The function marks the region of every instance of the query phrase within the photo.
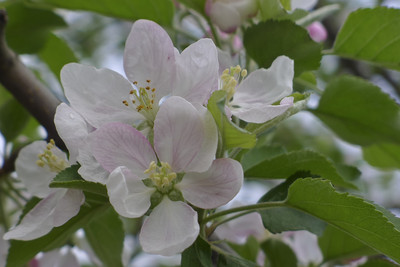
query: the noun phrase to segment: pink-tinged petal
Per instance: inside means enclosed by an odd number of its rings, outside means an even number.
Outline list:
[[[316,42],[322,42],[326,40],[328,36],[328,33],[326,29],[322,23],[318,21],[316,21],[314,22],[308,26],[307,25],[307,29],[311,38]]]
[[[279,56],[272,64],[269,69],[259,69],[249,74],[239,85],[234,95],[232,102],[231,101],[232,106],[245,106],[249,107],[253,105],[267,105],[272,104],[291,94],[292,92],[292,86],[294,74],[294,65],[293,60],[285,56]]]
[[[248,105],[244,105],[241,107],[235,108],[231,108],[231,113],[242,120],[249,122],[256,123],[263,123],[276,117],[282,114],[293,105],[294,97],[285,97],[280,103],[279,105],[264,105],[260,104]]]
[[[117,121],[132,124],[137,120],[144,118],[141,114],[123,104],[123,100],[129,100],[129,93],[133,88],[129,81],[119,74],[109,69],[100,69],[75,63],[71,63],[64,66],[61,71],[61,81],[64,88],[65,94],[70,103],[71,107],[83,116],[87,122],[97,128],[103,124],[109,122],[113,122]]]
[[[177,69],[177,81],[173,91],[173,95],[181,96],[192,103],[197,103],[204,104],[212,91],[217,89],[218,83],[218,70],[219,66],[217,49],[211,39],[202,39],[187,47],[182,53],[182,54],[176,57]]]
[[[194,106],[181,97],[174,96],[167,99],[161,106],[155,120],[154,129],[154,148],[160,161],[169,163],[175,172],[190,171],[204,171],[202,164],[196,166],[197,155],[202,148],[206,136],[203,121],[201,115]],[[210,157],[215,155],[205,155]]]
[[[106,186],[107,188],[110,201],[116,211],[122,216],[132,218],[138,218],[145,214],[150,207],[151,202],[150,201],[151,195],[155,192],[155,188],[150,188],[145,186],[142,181],[125,167],[119,167],[112,172],[107,180]]]
[[[121,123],[109,123],[101,127],[91,134],[89,142],[90,142],[92,152],[97,161],[100,163],[103,168],[111,173],[115,169],[120,166],[127,166],[132,172],[140,177],[149,166],[152,161],[158,161],[149,141],[136,129],[129,125]]]
[[[92,153],[90,147],[90,145],[87,141],[79,150],[79,154],[77,160],[81,166],[78,170],[78,172],[82,177],[84,179],[88,181],[97,182],[103,184],[105,184],[108,177],[110,173],[102,167],[100,163],[96,160]]]
[[[56,249],[58,250],[54,250],[47,252],[43,253],[42,257],[38,259],[38,267],[79,267],[81,266],[78,261],[76,257],[69,248],[66,252],[62,250]],[[33,267],[35,266],[31,265],[29,266]]]
[[[180,253],[192,244],[196,239],[199,233],[199,226],[197,220],[197,214],[190,206],[183,202],[179,201],[172,201],[167,197],[165,196],[161,203],[155,207],[148,218],[144,221],[139,238],[143,251],[148,253],[168,256]]]
[[[241,17],[238,11],[233,8],[229,3],[225,3],[215,2],[212,6],[211,8],[210,15],[211,20],[223,31],[229,33],[233,33],[236,29],[241,23]]]
[[[46,149],[47,143],[44,141],[35,141],[25,147],[20,151],[16,160],[15,166],[18,177],[26,187],[27,191],[31,194],[41,198],[47,197],[51,190],[48,186],[50,182],[57,174],[56,172],[52,172],[47,166],[41,167],[36,164],[36,162],[38,159],[38,155],[43,153]],[[66,154],[56,147],[51,150],[56,156],[67,161]]]
[[[74,164],[78,155],[78,150],[83,144],[88,133],[88,126],[85,120],[74,110],[64,103],[62,103],[56,108],[56,113],[54,119],[55,124],[58,133],[63,140],[68,149],[69,153],[69,161]]]
[[[214,233],[220,238],[218,239],[224,239],[236,243],[244,243],[250,235],[254,236],[258,239],[264,238],[265,229],[262,222],[262,219],[259,213],[253,212],[227,222],[217,227]]]
[[[131,82],[137,81],[139,86],[147,87],[147,80],[151,80],[150,84],[151,88],[156,88],[156,101],[158,101],[164,96],[171,94],[175,80],[176,70],[175,64],[174,47],[170,38],[163,28],[151,21],[145,20],[138,20],[134,23],[126,42],[124,56],[124,67],[126,75]]]
[[[62,189],[58,190],[55,190],[47,197],[43,199],[30,211],[25,215],[20,224],[13,228],[5,234],[4,239],[32,240],[40,237],[50,232],[52,228],[63,224],[78,213],[81,205],[84,199],[82,192],[79,193],[79,190],[71,190]]]
[[[181,190],[185,200],[198,207],[205,209],[213,209],[228,203],[239,191],[243,182],[243,172],[241,164],[235,160],[224,158],[214,160],[214,161],[209,170],[203,173],[186,173],[182,180],[176,187]]]

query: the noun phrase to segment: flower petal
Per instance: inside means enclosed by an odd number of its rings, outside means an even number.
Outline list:
[[[238,26],[240,26],[241,22],[241,17],[238,11],[236,10],[228,3],[215,2],[211,7],[210,16],[211,20],[223,31],[229,33],[231,33],[235,31]]]
[[[107,180],[106,186],[108,191],[110,202],[118,213],[124,217],[135,218],[141,217],[150,207],[150,198],[155,189],[153,188],[146,187],[141,180],[126,168],[124,167],[119,167],[112,172]]]
[[[203,159],[198,158],[198,154],[201,150],[207,136],[205,126],[203,122],[202,115],[194,106],[181,97],[174,96],[167,99],[161,106],[155,120],[154,129],[154,148],[160,161],[167,162],[171,165],[172,169],[176,172],[189,171],[205,171],[209,166],[204,166],[204,162],[211,164],[215,151],[207,153],[202,153]]]
[[[74,110],[64,103],[62,103],[56,108],[56,113],[54,118],[54,122],[58,133],[63,140],[68,149],[69,153],[69,161],[74,164],[78,155],[78,150],[83,144],[88,133],[88,126],[85,120]]]
[[[156,88],[156,101],[159,101],[162,97],[171,94],[175,79],[176,69],[175,64],[174,47],[170,38],[163,28],[151,21],[145,20],[138,20],[134,23],[126,42],[124,57],[124,67],[126,75],[131,82],[137,81],[139,86],[147,87],[147,80],[151,80],[150,84],[151,88]]]
[[[102,167],[100,163],[96,159],[93,155],[90,148],[90,143],[86,142],[79,150],[79,154],[77,160],[81,166],[78,170],[78,172],[82,177],[84,179],[88,181],[97,182],[103,184],[105,184],[108,177],[110,173]]]
[[[49,196],[43,199],[31,210],[27,213],[19,224],[4,235],[4,239],[32,240],[42,236],[48,233],[55,227],[62,225],[79,212],[80,206],[84,200],[84,196],[82,192],[78,190],[73,190],[59,189],[53,191]]]
[[[109,69],[100,69],[75,63],[71,63],[64,66],[61,71],[61,81],[64,88],[65,94],[70,103],[71,107],[83,116],[87,122],[97,128],[103,124],[109,122],[113,122],[117,121],[132,124],[137,120],[144,118],[141,114],[125,106],[122,101],[129,100],[129,93],[133,88],[127,79],[119,74]]]
[[[129,125],[121,123],[108,123],[103,126],[92,133],[93,137],[89,137],[92,151],[94,156],[104,169],[111,172],[119,166],[126,166],[136,175],[140,177],[149,166],[151,161],[158,161],[152,147],[147,139],[136,129]]]
[[[213,163],[208,171],[201,173],[186,173],[181,182],[175,186],[180,189],[183,195],[185,200],[198,207],[205,209],[214,209],[229,202],[239,191],[243,182],[243,171],[240,163],[232,159],[224,158],[213,160]]]
[[[294,74],[294,65],[293,60],[285,56],[280,56],[274,61],[269,69],[259,69],[249,74],[250,75],[240,83],[234,95],[232,102],[231,101],[232,106],[249,107],[253,105],[268,105],[272,104],[286,96],[292,93],[292,82]]]
[[[190,206],[183,202],[179,201],[171,201],[168,197],[164,197],[161,203],[155,207],[148,218],[144,221],[139,238],[144,252],[168,256],[180,253],[192,244],[196,239],[199,233],[199,226],[197,220],[197,214]]]
[[[211,39],[202,39],[186,48],[181,54],[176,57],[177,69],[177,81],[173,91],[173,95],[181,96],[192,103],[198,103],[202,104],[206,102],[212,91],[217,89],[218,83],[218,70],[219,66],[217,49]]]
[[[249,122],[256,123],[263,123],[276,117],[282,114],[293,105],[294,97],[286,97],[282,99],[279,105],[264,105],[262,104],[244,105],[241,107],[235,108],[231,108],[231,113],[242,120]]]
[[[47,197],[51,190],[48,186],[50,182],[57,174],[56,172],[51,172],[47,166],[39,167],[36,163],[39,154],[42,154],[46,149],[47,143],[44,141],[36,141],[21,149],[16,160],[15,166],[18,177],[18,179],[22,181],[25,186],[30,194],[34,195],[41,198]],[[56,156],[67,161],[66,154],[56,147],[51,150]]]
[[[74,254],[72,253],[71,249],[70,250],[69,247],[67,251],[63,251],[63,249],[58,249],[43,253],[42,257],[38,259],[38,264],[36,265],[30,264],[30,266],[51,267],[79,267],[81,266],[78,261],[78,260]]]

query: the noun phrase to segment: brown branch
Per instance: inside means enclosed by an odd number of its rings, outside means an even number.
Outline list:
[[[5,30],[7,22],[7,14],[4,9],[0,9],[0,83],[26,108],[38,121],[46,130],[48,134],[48,139],[54,139],[58,147],[65,148],[64,144],[57,132],[54,123],[54,116],[56,108],[60,102],[50,90],[46,88],[24,64],[20,60],[17,54],[14,53],[8,46],[5,39]]]

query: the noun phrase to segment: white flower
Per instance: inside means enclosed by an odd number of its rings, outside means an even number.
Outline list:
[[[234,32],[242,23],[243,21],[252,16],[255,16],[258,10],[258,5],[257,0],[207,0],[206,5],[206,14],[210,16],[211,19],[222,31],[230,33]]]
[[[154,207],[142,226],[140,237],[140,242],[145,252],[163,255],[172,255],[181,252],[195,241],[199,232],[199,226],[197,220],[197,213],[186,202],[203,209],[212,209],[227,203],[236,195],[242,185],[243,173],[241,166],[237,161],[230,159],[214,159],[217,145],[217,132],[214,120],[207,110],[200,105],[194,106],[180,97],[170,97],[161,106],[154,123],[154,134],[153,145],[137,130],[129,125],[118,123],[105,124],[92,134],[90,140],[94,156],[103,167],[111,173],[106,184],[110,201],[117,212],[123,216],[135,218],[143,216],[150,208],[152,201]]]
[[[21,149],[16,161],[16,172],[29,193],[42,199],[38,204],[25,215],[19,224],[10,230],[4,235],[4,239],[10,239],[29,240],[38,238],[50,232],[53,227],[61,226],[78,213],[81,205],[84,201],[84,196],[82,191],[73,189],[53,189],[48,186],[52,179],[61,171],[70,166],[65,153],[56,147],[53,142],[48,144],[44,141],[36,141],[31,144]]]
[[[216,47],[210,39],[202,39],[186,48],[182,53],[178,52],[167,33],[156,23],[145,20],[138,20],[134,24],[126,42],[124,57],[124,69],[128,80],[119,74],[109,69],[99,69],[75,63],[68,64],[61,70],[61,80],[67,98],[72,108],[82,115],[89,124],[96,128],[108,122],[121,122],[133,125],[139,121],[146,121],[151,127],[159,108],[159,102],[163,97],[171,95],[181,96],[192,103],[206,103],[211,91],[217,89],[218,73],[218,57]]]
[[[247,77],[247,71],[243,70],[238,66],[225,70],[221,77],[221,89],[227,91],[227,115],[233,115],[247,122],[258,123],[262,123],[272,119],[280,115],[293,105],[293,97],[285,97],[292,93],[292,83],[294,75],[294,65],[292,60],[285,56],[281,56],[274,60],[274,61],[269,69],[259,69],[251,73]],[[279,101],[279,104],[274,104]]]

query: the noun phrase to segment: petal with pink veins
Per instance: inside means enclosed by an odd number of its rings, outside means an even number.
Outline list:
[[[181,190],[185,200],[198,207],[205,209],[213,209],[228,203],[239,191],[243,182],[243,171],[240,163],[232,159],[224,158],[213,160],[213,163],[208,171],[201,173],[186,173],[180,183],[176,185],[176,188]]]
[[[148,169],[150,162],[154,161],[158,162],[152,147],[148,140],[138,130],[127,124],[117,123],[109,123],[103,126],[92,133],[93,137],[89,137],[92,152],[94,156],[104,169],[110,172],[120,166],[125,166],[131,170],[136,175],[143,179],[146,177],[141,177],[146,169]]]
[[[149,85],[152,88],[156,88],[156,101],[158,102],[162,97],[171,94],[174,85],[176,72],[174,49],[173,43],[164,29],[154,22],[146,20],[138,20],[134,23],[126,42],[124,57],[124,67],[126,75],[131,82],[137,81],[139,86],[145,87],[148,85],[147,80],[151,81]]]
[[[124,100],[129,100],[129,93],[133,88],[129,81],[119,74],[109,69],[100,69],[75,63],[71,63],[64,66],[61,71],[61,81],[64,88],[65,94],[70,103],[71,107],[83,116],[87,122],[97,128],[103,124],[109,122],[113,122],[117,121],[132,124],[139,119],[144,119],[141,114],[127,107],[123,103]]]
[[[217,89],[218,83],[218,70],[219,66],[217,49],[211,39],[201,39],[188,47],[179,55],[176,56],[177,72],[177,80],[176,85],[173,91],[173,95],[180,96],[192,103],[198,103],[202,104],[206,102],[212,91]]]
[[[77,160],[81,166],[78,170],[78,172],[82,177],[84,179],[88,181],[96,182],[98,183],[105,184],[108,177],[110,173],[102,167],[100,163],[96,159],[93,155],[90,148],[91,147],[89,142],[85,142],[79,150],[79,154]],[[90,139],[91,135],[89,138]]]
[[[108,191],[110,202],[116,211],[122,216],[130,218],[137,218],[142,216],[150,207],[150,198],[155,189],[153,188],[146,187],[141,180],[125,167],[119,167],[112,172],[107,180],[106,186]]]
[[[174,96],[167,99],[161,106],[155,120],[154,129],[154,148],[160,161],[166,162],[170,164],[174,172],[203,171],[207,170],[209,166],[204,166],[204,162],[210,161],[215,155],[215,151],[207,153],[202,153],[202,158],[197,157],[200,150],[201,151],[207,135],[201,113],[191,104],[181,97]]]
[[[197,214],[190,206],[183,202],[179,201],[172,201],[167,197],[165,196],[159,205],[157,205],[148,218],[144,221],[139,238],[143,251],[148,253],[168,256],[181,253],[195,241],[199,233],[199,225],[197,221]]]

